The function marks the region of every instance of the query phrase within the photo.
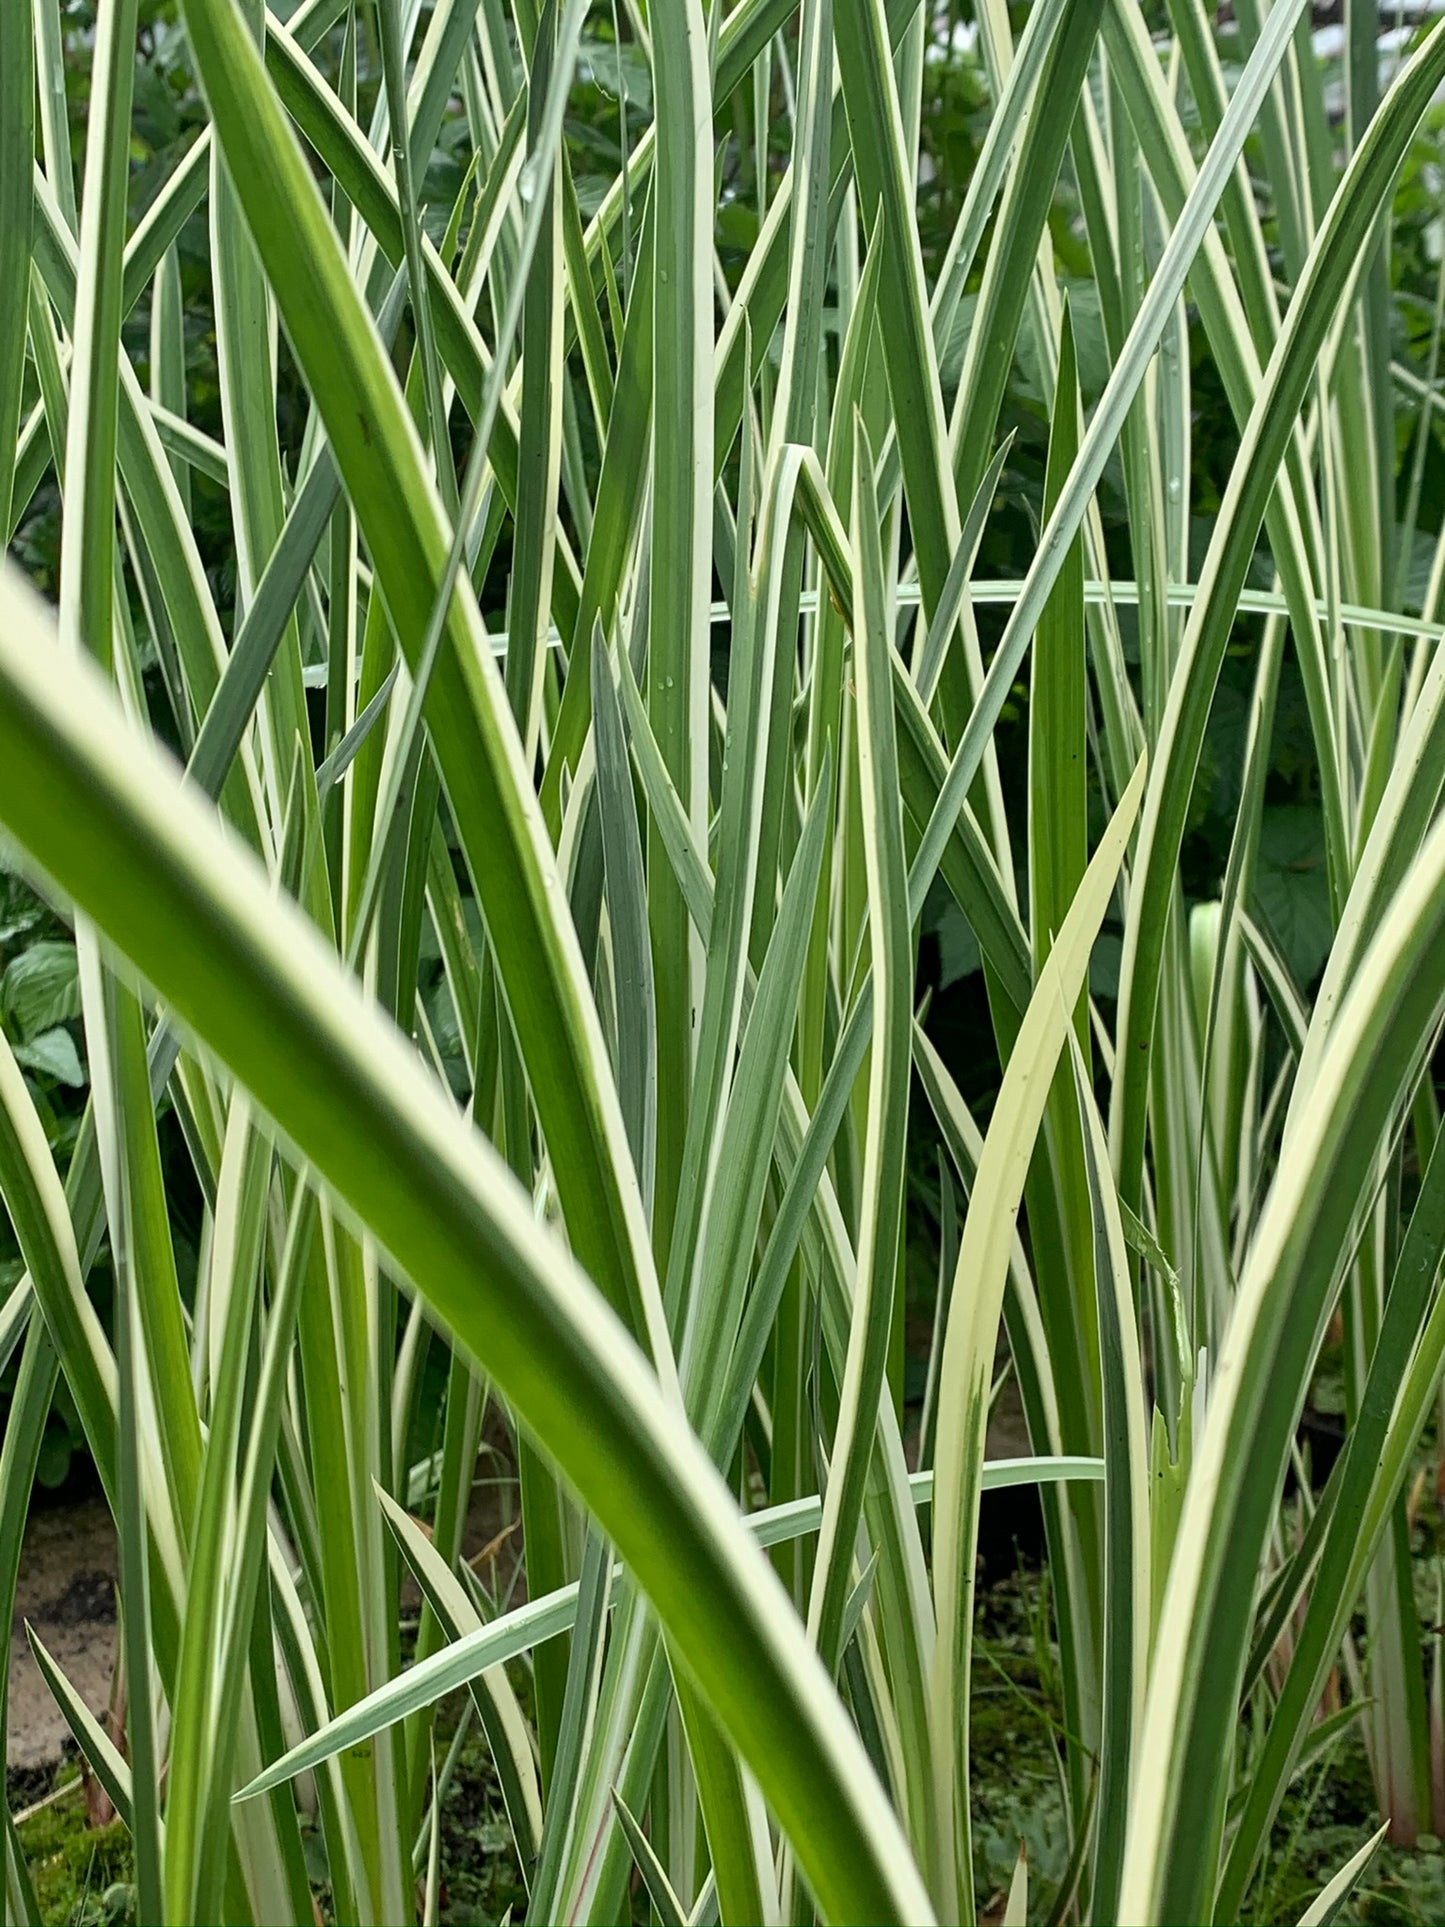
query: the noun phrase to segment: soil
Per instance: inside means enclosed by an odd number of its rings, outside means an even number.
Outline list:
[[[33,1509],[27,1523],[12,1628],[8,1678],[7,1767],[31,1770],[52,1766],[60,1757],[69,1730],[35,1660],[25,1633],[27,1624],[94,1714],[102,1714],[109,1702],[117,1628],[115,1587],[117,1568],[115,1532],[103,1498],[95,1495]]]

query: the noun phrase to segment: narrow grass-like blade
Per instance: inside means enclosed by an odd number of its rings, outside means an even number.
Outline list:
[[[462,583],[449,609],[446,640],[434,671],[427,723],[478,889],[550,1149],[574,1247],[608,1294],[660,1357],[667,1355],[640,1203],[580,955],[555,889],[554,862],[537,821],[531,788],[473,600]],[[417,668],[448,546],[440,505],[424,476],[413,429],[310,175],[252,44],[226,0],[190,0],[187,27],[235,180],[294,345],[330,434],[333,453],[369,543],[399,638]]]
[[[896,1824],[884,1810],[863,1751],[711,1466],[622,1328],[477,1135],[465,1129],[404,1042],[385,1028],[303,918],[272,896],[260,875],[177,783],[160,754],[124,728],[93,677],[57,657],[34,599],[7,574],[0,585],[0,816],[37,862],[96,916],[177,1010],[248,1083],[286,1136],[303,1150],[503,1386],[644,1582],[668,1632],[793,1839],[808,1880],[829,1913],[927,1918],[930,1908]],[[689,1605],[708,1594],[706,1615]]]
[[[1387,1822],[1361,1847],[1331,1879],[1301,1917],[1299,1927],[1329,1927],[1336,1920],[1388,1831]]]
[[[972,1862],[968,1788],[967,1719],[978,1502],[992,1365],[1017,1210],[1053,1076],[1070,1030],[1074,1005],[1085,980],[1088,958],[1113,890],[1144,787],[1146,765],[1142,758],[1055,938],[1009,1062],[984,1147],[960,1246],[957,1277],[943,1351],[943,1381],[955,1390],[940,1408],[935,1464],[934,1585],[939,1632],[930,1677],[931,1706],[941,1741],[935,1764],[936,1821],[941,1837],[956,1840],[956,1905],[962,1918],[972,1915]]]
[[[574,1583],[558,1592],[530,1601],[425,1660],[296,1745],[235,1796],[245,1800],[314,1767],[385,1727],[426,1707],[468,1683],[487,1667],[504,1664],[574,1625],[578,1611],[579,1585]],[[1103,1481],[1106,1472],[1102,1459],[1078,1457],[1032,1457],[985,1461],[982,1474],[982,1491],[996,1491],[1020,1486]],[[747,1527],[762,1548],[780,1544],[816,1531],[822,1519],[822,1498],[817,1494],[746,1516]],[[914,1505],[930,1504],[934,1487],[933,1473],[914,1473],[908,1480]],[[609,1590],[614,1598],[623,1580],[622,1568],[613,1565]]]
[[[668,1879],[666,1873],[644,1831],[621,1797],[614,1792],[615,1810],[660,1927],[686,1927],[687,1916]]]
[[[1126,1853],[1121,1912],[1181,1912],[1213,1906],[1225,1794],[1222,1763],[1234,1740],[1236,1700],[1247,1654],[1250,1603],[1239,1577],[1248,1568],[1251,1594],[1298,1410],[1351,1239],[1363,1187],[1373,1188],[1373,1161],[1358,1156],[1361,1143],[1376,1144],[1413,1081],[1440,1014],[1441,982],[1429,963],[1445,920],[1445,837],[1436,826],[1393,900],[1341,1013],[1268,1198],[1239,1286],[1186,1496],[1159,1625]],[[1187,1819],[1179,1797],[1185,1780],[1192,1790]]]
[[[856,427],[852,539],[856,563],[854,625],[858,760],[868,896],[868,937],[877,1012],[872,1043],[853,1314],[808,1623],[830,1672],[840,1664],[842,1614],[852,1577],[854,1553],[879,1398],[883,1395],[897,1280],[907,1133],[913,981],[913,951],[898,783],[891,665],[892,646],[871,449],[860,419]]]
[[[119,1817],[128,1827],[131,1819],[131,1778],[129,1764],[85,1704],[83,1699],[57,1665],[32,1627],[27,1622],[26,1633],[35,1661],[53,1695],[79,1750],[114,1806]]]

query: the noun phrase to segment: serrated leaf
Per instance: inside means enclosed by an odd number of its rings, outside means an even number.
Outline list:
[[[30,946],[9,963],[0,982],[0,1012],[16,1026],[24,1042],[55,1026],[79,1018],[81,1010],[79,974],[75,947],[71,943],[46,939]]]
[[[13,1048],[15,1059],[24,1068],[36,1074],[73,1088],[83,1088],[88,1080],[73,1037],[68,1030],[58,1026],[43,1032],[28,1042],[17,1043]]]

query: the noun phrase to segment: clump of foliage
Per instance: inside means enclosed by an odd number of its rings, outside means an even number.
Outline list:
[[[448,1911],[469,1733],[485,1744],[528,1920],[975,1919],[993,1906],[1014,1824],[977,1796],[1006,1751],[980,1683],[1028,1694],[1049,1754],[1004,1915],[1225,1922],[1276,1896],[1312,1774],[1353,1746],[1396,1845],[1420,1841],[1445,1807],[1438,1662],[1426,1665],[1411,1553],[1416,1457],[1445,1367],[1445,1178],[1434,1065],[1445,1004],[1445,674],[1437,394],[1445,287],[1429,210],[1445,27],[1380,34],[1377,9],[1352,5],[1336,54],[1315,46],[1302,0],[1238,0],[1224,32],[1197,0],[920,7],[909,0],[540,0],[191,0],[153,9],[0,9],[0,258],[29,265],[0,294],[0,649],[0,826],[55,923],[25,927],[0,980],[0,1187],[14,1239],[0,1350],[14,1374],[0,1462],[0,1592],[12,1598],[26,1506],[64,1395],[117,1519],[126,1715],[118,1745],[34,1642],[79,1746],[126,1829],[138,1919],[431,1920]],[[1049,1577],[1026,1684],[991,1654],[975,1603],[984,1493],[1036,1489]],[[462,1556],[488,1411],[501,1413],[519,1488],[525,1603]],[[1322,1355],[1339,1345],[1343,1450],[1314,1490],[1295,1433]],[[1018,1386],[1030,1451],[985,1458],[1000,1346]],[[1339,1910],[1377,1847],[1357,1812],[1309,1917]],[[940,1225],[936,1288],[906,1258],[909,1173]],[[8,1911],[40,1914],[23,1841],[7,1854]],[[918,999],[922,930],[961,1025]]]

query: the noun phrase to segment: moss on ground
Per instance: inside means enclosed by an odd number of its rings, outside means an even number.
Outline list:
[[[132,1916],[132,1860],[128,1834],[119,1820],[100,1828],[87,1828],[83,1796],[73,1768],[66,1766],[57,1778],[75,1788],[23,1821],[17,1832],[26,1857],[41,1920],[56,1927],[123,1927]]]

